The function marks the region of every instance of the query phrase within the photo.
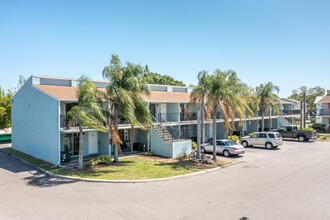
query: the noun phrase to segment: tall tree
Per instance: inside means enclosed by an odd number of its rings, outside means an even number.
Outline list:
[[[12,97],[12,93],[13,92],[9,91],[6,93],[0,86],[0,129],[5,128],[7,128],[11,126],[11,105],[10,101]]]
[[[226,135],[228,129],[231,136],[235,128],[235,123],[236,113],[240,120],[239,123],[239,127],[242,124],[243,112],[244,107],[249,114],[254,114],[253,113],[247,104],[243,100],[242,95],[246,94],[246,87],[237,76],[236,72],[231,70],[227,71],[222,71],[218,68],[213,75],[211,79],[212,83],[210,92],[208,97],[207,104],[208,108],[213,112],[213,123],[212,121],[213,129],[213,160],[217,161],[216,160],[216,120],[218,107],[220,108],[224,122],[224,131]]]
[[[198,84],[192,91],[190,95],[190,103],[197,104],[198,108],[198,113],[200,109],[201,117],[201,144],[205,143],[204,142],[205,122],[205,113],[207,113],[205,106],[205,101],[208,94],[210,92],[212,81],[207,71],[204,70],[199,72],[197,77],[198,79]]]
[[[13,94],[15,94],[24,84],[27,80],[26,77],[22,76],[24,75],[19,75],[19,77],[18,81],[17,86],[13,87],[10,89]]]
[[[120,115],[126,119],[131,125],[131,151],[133,146],[134,132],[134,126],[138,126],[146,131],[152,124],[151,114],[148,108],[145,104],[142,98],[142,95],[149,95],[149,88],[145,80],[142,76],[143,72],[143,67],[127,62],[125,66],[122,65],[118,55],[113,55],[109,65],[104,68],[102,73],[104,78],[109,81],[104,98],[108,101],[109,105],[107,112],[107,123],[115,149],[114,160],[118,163],[118,153],[121,153],[121,147],[122,141],[119,136],[117,123]]]
[[[78,105],[74,106],[67,114],[69,121],[73,122],[78,123],[79,129],[79,150],[78,169],[83,169],[83,127],[85,126],[96,129],[96,130],[104,132],[109,132],[105,126],[105,118],[102,112],[102,108],[98,102],[99,92],[94,84],[88,81],[86,77],[82,76],[78,81],[77,95],[78,101]]]
[[[261,122],[261,131],[264,131],[264,115],[266,111],[270,112],[271,107],[272,108],[275,115],[277,115],[279,112],[278,108],[276,104],[277,103],[279,102],[279,97],[273,92],[279,93],[279,87],[274,85],[272,82],[269,82],[265,84],[259,84],[261,85],[256,87],[256,95],[258,102],[258,107],[261,112],[262,119]],[[270,113],[269,116],[270,118]]]
[[[180,86],[185,86],[185,85],[182,81],[176,80],[172,77],[168,75],[162,75],[157,73],[151,72],[150,72],[148,67],[147,64],[142,75],[142,77],[146,83],[151,84],[167,85]]]
[[[319,86],[317,86],[309,88],[305,86],[302,86],[297,89],[293,90],[291,95],[287,98],[297,100],[303,102],[304,100],[303,95],[305,91],[306,95],[307,109],[309,112],[315,112],[316,110],[316,104],[314,103],[317,96],[321,96],[325,95],[325,89]]]

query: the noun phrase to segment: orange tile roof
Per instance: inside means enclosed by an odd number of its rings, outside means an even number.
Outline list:
[[[285,104],[293,104],[293,103],[288,101],[282,100],[280,100],[280,103]]]
[[[330,102],[330,95],[326,95],[328,96],[324,96],[319,102]]]
[[[150,102],[154,101],[154,102],[158,101],[159,102],[189,102],[190,100],[190,93],[178,92],[173,92],[155,91],[151,91],[149,97],[144,95],[143,94],[143,99],[146,101]]]
[[[46,85],[33,85],[35,86],[43,91],[57,99],[64,99],[73,100],[77,99],[76,95],[77,89],[77,87],[64,86]],[[105,91],[105,89],[101,88],[100,89],[101,91]]]
[[[151,91],[149,96],[142,95],[144,96],[142,96],[145,101],[152,102],[189,102],[190,98],[190,93],[176,92]],[[77,87],[64,86],[46,85],[33,85],[35,86],[41,90],[57,99],[77,100],[76,94],[77,90]],[[103,88],[99,88],[102,92],[106,90]]]

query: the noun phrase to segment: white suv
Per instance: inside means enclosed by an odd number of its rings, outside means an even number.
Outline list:
[[[279,132],[256,132],[252,134],[254,135],[249,136],[245,136],[240,138],[240,142],[244,147],[257,145],[261,146],[264,146],[268,149],[277,148],[279,145],[283,144],[282,138]]]

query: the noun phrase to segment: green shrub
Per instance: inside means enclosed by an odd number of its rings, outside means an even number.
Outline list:
[[[316,123],[316,117],[312,117],[310,118],[311,122],[312,123]]]
[[[318,132],[325,132],[326,131],[325,126],[326,128],[326,124],[316,123],[315,122],[312,126],[312,128]]]
[[[305,129],[304,127],[302,130],[315,130],[313,128],[308,126],[307,124]]]
[[[192,149],[196,149],[197,147],[197,143],[193,141],[192,142]]]
[[[228,136],[228,139],[231,140],[236,143],[239,139],[239,137],[235,135],[231,135],[233,136]]]
[[[183,153],[182,155],[176,157],[176,159],[181,160],[183,160],[188,158],[188,154],[187,153]]]
[[[151,152],[147,152],[146,151],[145,156],[153,156],[154,154],[154,153],[150,151]]]
[[[92,159],[89,161],[89,165],[94,166],[102,164],[103,165],[107,165],[111,163],[112,159],[109,155],[101,155],[97,156],[98,157]]]

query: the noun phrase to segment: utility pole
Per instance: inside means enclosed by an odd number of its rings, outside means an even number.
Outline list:
[[[303,121],[302,115],[303,117],[302,113],[303,109],[302,104],[302,102],[300,102],[300,130],[302,130],[302,119]]]
[[[303,127],[306,128],[306,94],[304,91],[303,100],[304,98],[303,112],[303,118],[304,120]]]
[[[201,157],[200,151],[201,145],[200,147],[201,143],[201,117],[200,112],[197,112],[197,152],[196,159],[200,159]]]

